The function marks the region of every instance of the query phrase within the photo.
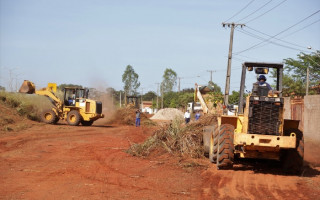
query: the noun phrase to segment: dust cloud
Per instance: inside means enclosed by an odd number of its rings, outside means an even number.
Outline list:
[[[107,81],[101,78],[94,77],[89,81],[90,85],[89,98],[92,99],[103,102],[102,103],[102,113],[106,116],[102,119],[97,120],[94,124],[99,125],[104,125],[111,119],[112,119],[117,109],[115,104],[115,100],[113,98],[112,94],[108,93],[106,89],[109,87]]]

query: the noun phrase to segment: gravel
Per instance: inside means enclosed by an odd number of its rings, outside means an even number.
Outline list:
[[[185,114],[181,111],[177,109],[173,108],[165,108],[160,110],[152,117],[149,119],[166,120],[172,120],[176,118],[182,118],[183,120],[184,115]]]

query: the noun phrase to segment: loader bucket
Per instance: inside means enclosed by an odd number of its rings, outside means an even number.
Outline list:
[[[22,84],[19,90],[19,93],[24,93],[31,94],[35,93],[35,86],[31,81],[25,80]]]

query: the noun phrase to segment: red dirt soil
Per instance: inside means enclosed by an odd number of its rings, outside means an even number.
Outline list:
[[[0,134],[0,199],[320,199],[320,167],[306,167],[302,176],[290,176],[282,174],[277,163],[267,162],[256,163],[251,161],[244,164],[237,164],[234,170],[217,170],[215,165],[206,160],[199,160],[205,167],[192,167],[188,166],[188,161],[180,162],[181,158],[165,153],[154,153],[147,158],[133,157],[125,152],[129,147],[131,143],[143,142],[152,132],[152,128],[143,127],[94,125],[90,127],[79,126],[75,127],[63,124],[55,125],[49,125],[37,123],[30,128],[17,132],[6,132]]]

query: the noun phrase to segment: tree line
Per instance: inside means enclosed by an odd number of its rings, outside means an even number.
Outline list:
[[[114,104],[120,104],[120,98],[123,105],[125,96],[138,96],[145,101],[153,101],[153,108],[169,107],[178,108],[182,108],[186,106],[188,102],[192,102],[194,98],[194,88],[187,88],[177,92],[173,90],[177,83],[177,74],[172,68],[166,68],[162,77],[162,81],[159,85],[160,93],[158,94],[153,91],[149,91],[144,94],[140,94],[138,90],[141,85],[139,80],[139,76],[135,71],[131,65],[127,65],[122,76],[123,87],[123,91],[118,91],[113,88],[107,88],[106,91],[99,91],[94,88],[90,88],[90,98],[98,98],[107,93],[114,100]],[[306,95],[307,75],[307,71],[309,71],[309,95],[316,94],[320,94],[320,51],[309,54],[298,54],[296,58],[290,58],[284,59],[283,88],[283,96],[298,96],[300,97]],[[211,95],[218,100],[222,99],[223,94],[220,86],[213,82],[209,81],[208,84],[214,87],[214,91]],[[239,100],[239,91],[232,91],[229,97],[229,104],[237,104]],[[81,85],[65,84],[60,84],[57,89],[63,90],[66,87],[82,87]],[[276,77],[276,73],[271,71],[271,77]],[[4,87],[0,85],[0,90],[5,91]]]

